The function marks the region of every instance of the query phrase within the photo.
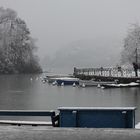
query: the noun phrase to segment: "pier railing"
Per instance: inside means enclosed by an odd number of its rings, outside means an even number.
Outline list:
[[[56,118],[55,113],[54,111],[42,110],[0,110],[0,116],[7,116],[5,117],[10,116],[28,116],[26,117],[33,116],[31,117],[35,116],[33,117],[37,116],[50,117],[51,117],[51,122],[52,120],[51,125],[54,126],[55,126]],[[14,123],[15,124],[21,124],[21,122],[17,121],[17,123],[16,122],[15,120]],[[33,124],[38,124],[36,123],[29,123],[30,124],[35,125]],[[10,121],[5,121],[5,123],[9,122],[10,124]],[[1,122],[4,124],[4,121],[0,121]],[[27,123],[25,123],[23,124],[29,124]],[[12,125],[12,120],[11,123]],[[47,124],[46,122],[45,124]]]
[[[95,76],[93,75],[97,76],[101,76],[116,77],[134,77],[135,75],[135,73],[133,69],[125,69],[120,67],[110,68],[105,68],[101,67],[99,68],[74,68],[74,75],[81,75],[90,76],[88,75]],[[138,76],[140,76],[140,71],[138,71]]]

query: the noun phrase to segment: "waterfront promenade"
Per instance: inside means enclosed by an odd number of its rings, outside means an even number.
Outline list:
[[[140,130],[134,129],[106,129],[84,128],[57,128],[41,126],[34,127],[30,126],[11,126],[7,125],[9,126],[0,126],[0,139],[3,140],[94,140],[119,140],[139,140],[140,138]]]

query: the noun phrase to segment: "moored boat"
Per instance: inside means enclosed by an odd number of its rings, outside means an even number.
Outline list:
[[[117,82],[115,81],[101,81],[87,80],[79,80],[79,86],[85,87],[92,86],[98,86],[98,87],[104,84],[114,84]]]
[[[56,81],[62,78],[67,77],[73,77],[70,75],[48,75],[44,78],[46,82],[47,81],[49,83],[56,83]]]
[[[132,83],[124,84],[104,84],[103,83],[102,88],[121,88],[134,87],[140,87],[140,83],[130,82]]]
[[[73,85],[74,86],[79,85],[79,79],[77,78],[68,77],[64,77],[62,78],[58,78],[56,81],[58,86],[59,85]]]

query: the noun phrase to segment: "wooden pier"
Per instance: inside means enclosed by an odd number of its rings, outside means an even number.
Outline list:
[[[112,81],[117,80],[124,83],[131,82],[135,82],[139,80],[140,82],[140,71],[138,71],[138,77],[135,77],[135,73],[133,69],[124,69],[120,67],[110,68],[105,68],[102,67],[98,68],[74,68],[74,72],[73,74],[74,76],[83,80],[89,80],[94,79],[98,81],[98,80],[105,81]]]
[[[116,77],[135,77],[135,73],[133,69],[124,69],[120,67],[109,68],[105,68],[101,67],[99,68],[74,68],[74,75],[92,75],[101,76]],[[139,75],[140,77],[140,72]]]

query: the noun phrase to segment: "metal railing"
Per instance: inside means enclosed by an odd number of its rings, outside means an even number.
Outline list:
[[[58,121],[58,116],[56,116],[54,111],[44,110],[0,110],[0,116],[7,116],[5,117],[10,116],[28,116],[26,117],[33,116],[41,116],[46,117],[44,116],[48,117],[51,117],[52,125],[52,126],[56,126],[56,121]],[[17,125],[18,124],[21,122],[17,121]],[[2,123],[4,123],[3,120]],[[34,123],[31,124],[34,125]],[[26,123],[29,124],[31,123]],[[15,122],[14,123],[15,125]]]
[[[118,77],[135,77],[135,73],[133,69],[129,69],[117,68],[106,68],[100,67],[102,68],[74,68],[74,75],[78,75],[93,76],[103,76]],[[140,76],[140,72],[138,69],[138,76]]]

